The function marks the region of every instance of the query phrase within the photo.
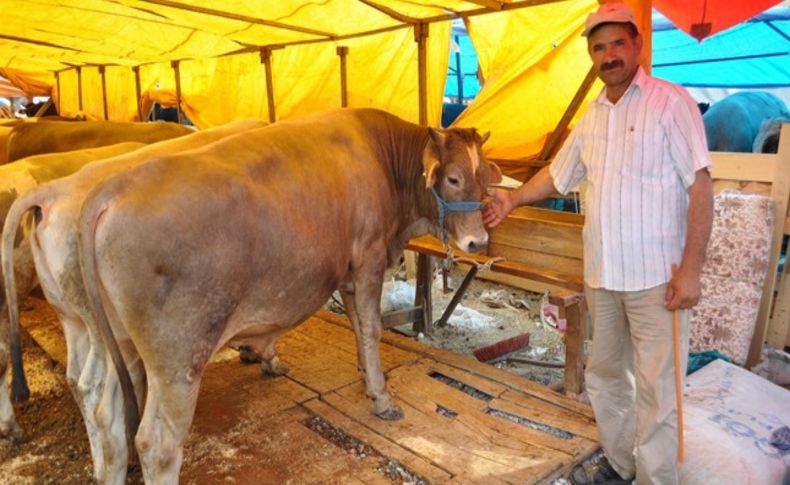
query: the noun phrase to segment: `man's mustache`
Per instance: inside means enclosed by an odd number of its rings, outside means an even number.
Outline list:
[[[601,66],[601,71],[605,71],[616,68],[617,67],[623,67],[624,63],[620,60],[615,60],[608,63],[603,63]]]

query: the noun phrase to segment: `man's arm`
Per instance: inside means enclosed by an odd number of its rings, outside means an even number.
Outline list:
[[[490,192],[491,200],[486,206],[483,211],[483,221],[487,226],[492,227],[498,224],[515,208],[542,200],[557,192],[549,170],[549,164],[540,170],[537,174],[524,184],[515,190],[509,191],[498,189]]]
[[[668,286],[665,302],[666,308],[670,310],[691,308],[698,302],[700,295],[700,275],[705,256],[705,252],[711,231],[713,214],[713,192],[710,174],[707,169],[700,169],[695,174],[695,181],[689,188],[689,204],[687,220],[687,237],[680,267],[673,274]]]

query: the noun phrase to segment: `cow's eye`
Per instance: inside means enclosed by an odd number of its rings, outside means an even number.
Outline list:
[[[459,179],[455,177],[449,176],[447,179],[450,184],[457,187],[460,185]]]

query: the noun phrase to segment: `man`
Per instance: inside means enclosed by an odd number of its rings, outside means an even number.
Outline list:
[[[608,3],[588,17],[583,35],[587,37],[589,54],[605,86],[551,164],[514,192],[494,191],[483,220],[494,227],[515,207],[536,202],[556,192],[565,193],[585,178],[588,182],[584,242],[585,292],[594,327],[593,345],[586,372],[587,385],[606,458],[591,469],[575,468],[570,478],[576,483],[617,483],[636,478],[637,483],[677,484],[677,409],[675,401],[673,338],[673,311],[680,308],[682,371],[684,376],[688,343],[688,309],[696,304],[700,294],[700,272],[712,222],[712,189],[705,133],[697,105],[682,88],[649,76],[638,64],[642,43],[632,11],[622,3]]]

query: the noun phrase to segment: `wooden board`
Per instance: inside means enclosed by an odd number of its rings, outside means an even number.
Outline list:
[[[356,339],[346,318],[322,311],[281,338],[277,345],[279,356],[291,368],[287,377],[263,377],[260,366],[240,363],[236,351],[224,350],[215,355],[203,375],[194,421],[185,445],[181,484],[338,483],[363,484],[393,483],[385,471],[393,467],[428,483],[539,483],[568,473],[572,467],[598,449],[597,436],[589,407],[506,371],[387,332],[382,336],[381,353],[388,380],[387,387],[403,410],[406,418],[392,423],[373,416],[361,374],[356,368]],[[41,317],[43,301],[35,300],[37,319],[27,315],[27,324],[47,350],[66,355],[61,332],[51,310]],[[342,437],[340,444],[313,428],[316,419]],[[355,442],[353,451],[340,445]]]

